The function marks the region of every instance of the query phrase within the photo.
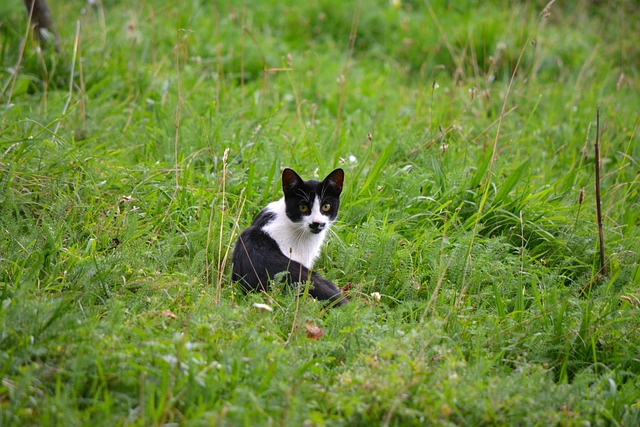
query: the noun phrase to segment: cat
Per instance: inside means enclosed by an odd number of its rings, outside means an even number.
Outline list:
[[[284,197],[267,205],[255,218],[250,226],[241,233],[236,243],[232,257],[233,267],[232,280],[239,283],[245,292],[254,290],[265,291],[270,280],[283,272],[287,283],[309,283],[309,294],[319,300],[327,300],[336,306],[349,302],[334,284],[311,270],[320,253],[322,244],[338,213],[345,172],[339,168],[331,172],[323,181],[310,180],[304,181],[293,169],[287,168],[282,171],[282,184]]]

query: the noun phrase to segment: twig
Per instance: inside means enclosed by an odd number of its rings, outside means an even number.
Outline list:
[[[600,274],[607,276],[607,271],[605,259],[605,250],[603,226],[601,203],[600,174],[600,151],[599,142],[600,128],[599,109],[597,109],[596,120],[595,156],[595,190],[597,213],[597,219],[599,238],[600,260]]]

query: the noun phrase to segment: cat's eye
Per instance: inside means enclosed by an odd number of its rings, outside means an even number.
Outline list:
[[[304,204],[300,204],[302,205],[299,205],[299,211],[302,213],[306,213],[310,210],[309,209],[308,205]]]
[[[321,210],[324,212],[329,212],[331,209],[331,204],[327,203],[326,203],[321,206]]]

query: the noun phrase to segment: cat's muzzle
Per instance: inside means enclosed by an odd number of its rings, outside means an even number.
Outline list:
[[[318,234],[325,229],[326,225],[326,223],[312,222],[314,223],[309,224],[310,231],[315,234]]]

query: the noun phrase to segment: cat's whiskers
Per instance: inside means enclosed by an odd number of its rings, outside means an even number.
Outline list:
[[[331,238],[335,238],[340,239],[338,235],[333,228],[333,226],[331,227],[329,227],[327,231],[327,234],[331,234],[330,235]]]

